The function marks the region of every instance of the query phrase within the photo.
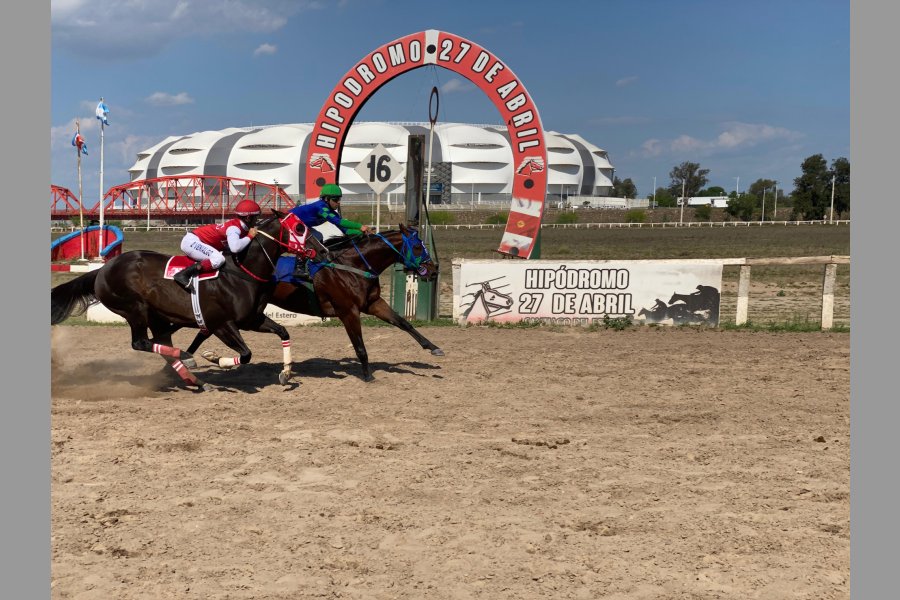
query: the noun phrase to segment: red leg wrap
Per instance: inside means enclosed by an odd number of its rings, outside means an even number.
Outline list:
[[[181,354],[180,350],[176,348],[159,344],[153,344],[153,352],[156,353],[174,358],[180,358]]]

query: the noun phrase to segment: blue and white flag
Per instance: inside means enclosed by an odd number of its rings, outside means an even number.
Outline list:
[[[103,125],[109,126],[108,115],[110,110],[105,103],[101,99],[96,108],[95,114],[97,119],[101,121]]]

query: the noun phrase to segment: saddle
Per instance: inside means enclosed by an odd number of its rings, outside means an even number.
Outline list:
[[[178,256],[173,256],[168,260],[164,269],[164,279],[174,279],[175,274],[192,265],[197,262],[186,256],[180,255]],[[214,270],[210,272],[203,272],[198,276],[200,280],[213,279],[219,276],[219,270]]]

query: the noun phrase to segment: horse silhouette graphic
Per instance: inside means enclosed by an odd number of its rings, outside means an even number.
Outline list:
[[[668,304],[657,298],[654,305],[649,308],[644,308],[639,311],[638,316],[643,317],[646,323],[660,323],[670,318],[674,325],[714,323],[718,321],[720,294],[719,290],[710,286],[698,285],[695,292],[689,294],[673,293]]]
[[[544,160],[540,157],[525,157],[515,172],[520,175],[530,175],[535,173],[544,172]]]
[[[463,312],[463,317],[476,319],[480,316],[485,320],[510,312],[513,305],[513,298],[509,295],[502,292],[497,288],[491,285],[491,280],[466,285],[469,287],[478,286],[477,291],[467,293],[463,297],[472,296],[471,302],[461,304],[468,307]]]
[[[317,169],[323,172],[331,172],[335,170],[335,165],[327,154],[321,153],[316,153],[311,155],[309,164],[311,168]]]

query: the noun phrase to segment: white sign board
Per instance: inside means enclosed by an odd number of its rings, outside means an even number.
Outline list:
[[[583,325],[602,324],[605,318],[630,317],[637,323],[718,325],[723,262],[712,260],[609,261],[562,261],[539,260],[515,261],[470,260],[454,261],[454,317],[460,324],[484,322],[536,322],[560,325]]]
[[[381,194],[401,173],[401,166],[385,148],[382,144],[378,144],[369,155],[364,158],[355,169],[355,170],[376,194]]]

